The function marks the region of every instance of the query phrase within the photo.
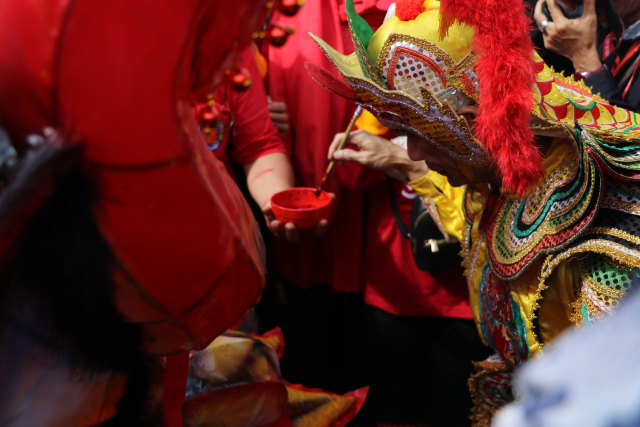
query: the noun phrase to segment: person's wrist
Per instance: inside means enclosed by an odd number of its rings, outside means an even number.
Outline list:
[[[602,69],[603,65],[595,48],[593,48],[588,50],[588,53],[581,55],[579,55],[572,61],[574,66],[575,72],[582,78],[588,77],[588,75],[593,74]]]
[[[419,162],[411,160],[412,159],[405,158],[397,168],[407,179],[409,181],[411,181],[421,177],[427,173],[428,169],[424,162]]]
[[[595,74],[599,73],[607,69],[607,67],[606,66],[601,64],[599,67],[591,71],[585,71],[579,70],[577,69],[574,74],[574,78],[577,80],[583,80],[588,78]]]

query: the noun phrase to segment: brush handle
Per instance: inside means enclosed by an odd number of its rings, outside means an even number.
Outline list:
[[[342,149],[348,139],[351,132],[357,120],[361,114],[363,110],[362,106],[358,105],[350,121],[340,142],[336,148],[336,151]],[[327,179],[335,164],[335,159],[332,159],[329,163],[321,182],[315,194],[319,194],[325,184]]]

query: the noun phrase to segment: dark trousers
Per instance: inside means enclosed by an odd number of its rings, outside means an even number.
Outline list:
[[[357,421],[360,426],[373,426],[379,423],[412,424],[432,426],[467,426],[471,424],[469,418],[472,404],[467,382],[472,370],[472,361],[484,360],[490,352],[482,343],[472,320],[437,317],[419,317],[397,316],[371,306],[364,306],[362,320],[362,348],[366,354],[362,358],[361,381],[366,381],[371,387],[367,401]]]
[[[277,326],[282,329],[285,342],[285,351],[280,363],[283,378],[288,382],[338,393],[344,393],[360,386],[351,381],[351,365],[356,358],[355,353],[359,344],[352,339],[354,333],[354,320],[360,311],[361,300],[358,295],[334,291],[327,285],[317,285],[305,290],[270,277],[262,300],[256,309],[261,333]]]

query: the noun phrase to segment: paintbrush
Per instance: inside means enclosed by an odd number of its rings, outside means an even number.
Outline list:
[[[358,105],[346,129],[344,134],[335,151],[341,150],[348,139],[351,132],[358,118],[361,114],[363,110],[362,106]],[[317,197],[321,193],[322,189],[326,182],[329,175],[333,169],[335,163],[335,159],[332,159],[329,163],[324,175],[319,186],[317,188],[315,194]]]

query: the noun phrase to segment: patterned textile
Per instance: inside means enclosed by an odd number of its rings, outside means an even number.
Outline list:
[[[583,266],[580,279],[581,295],[580,299],[575,302],[574,307],[575,311],[573,319],[577,323],[590,323],[611,313],[613,309],[622,299],[630,288],[634,280],[640,277],[640,273],[635,269],[622,267],[609,262],[605,256],[598,254],[590,254],[581,261]]]
[[[472,415],[472,420],[475,426],[484,427],[488,427],[493,415],[497,410],[513,400],[513,394],[511,385],[512,377],[512,369],[497,355],[493,355],[483,361],[473,363],[477,373],[470,377],[468,382],[474,404]]]
[[[488,266],[484,266],[483,279],[479,287],[480,301],[480,327],[484,340],[489,343],[494,349],[498,350],[510,367],[527,360],[529,355],[529,349],[526,341],[527,329],[520,307],[513,299],[507,287],[502,286]]]
[[[464,208],[466,219],[466,233],[462,240],[472,308],[482,339],[499,354],[506,370],[513,368],[540,350],[544,344],[572,324],[588,324],[611,313],[640,275],[640,193],[637,158],[640,142],[620,140],[611,136],[600,140],[577,126],[574,130],[565,129],[566,138],[556,138],[549,149],[545,160],[546,178],[528,197],[520,199],[506,195],[488,194],[486,189],[468,188]],[[474,417],[477,425],[486,425],[495,408],[484,397],[475,399]],[[486,381],[482,395],[476,382],[471,391],[477,396],[504,395],[499,382]],[[485,200],[484,209],[479,213],[476,205],[479,198]],[[477,376],[483,378],[485,367],[480,364]]]

